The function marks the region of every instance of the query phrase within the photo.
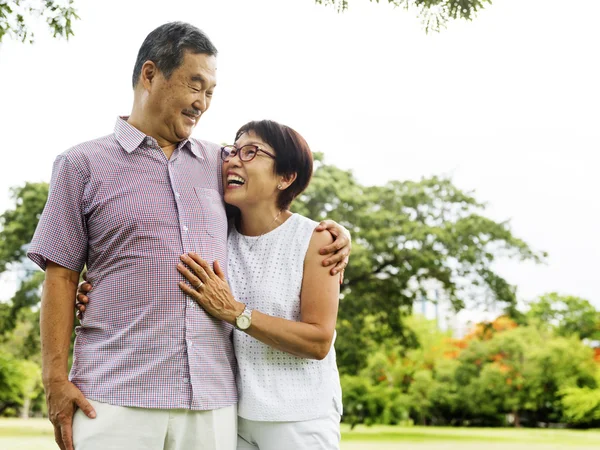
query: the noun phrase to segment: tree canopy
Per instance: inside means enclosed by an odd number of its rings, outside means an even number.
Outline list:
[[[487,5],[491,4],[493,0],[387,0],[388,3],[407,10],[415,10],[420,18],[424,26],[426,31],[438,31],[446,26],[449,21],[458,19],[471,20],[475,17],[477,13]],[[350,0],[315,0],[317,4],[329,5],[334,7],[340,12],[346,11],[350,6]],[[368,0],[371,2],[381,3],[380,0]],[[383,4],[386,0],[381,0]]]
[[[23,42],[33,43],[35,37],[31,25],[31,21],[41,18],[45,21],[53,37],[62,37],[67,39],[73,35],[72,25],[74,20],[79,19],[73,6],[74,0],[0,0],[0,44],[4,37],[8,36]]]
[[[560,295],[557,293],[550,293],[542,296],[538,299],[530,304],[529,310],[526,314],[526,318],[530,321],[554,330],[559,336],[570,336],[575,335],[582,339],[588,339],[600,341],[600,314],[588,300],[573,296]]]
[[[73,21],[79,18],[74,7],[74,0],[0,0],[0,44],[4,37],[8,36],[21,41],[32,43],[35,38],[31,25],[31,21],[41,18],[46,22],[53,37],[62,37],[68,39],[73,35]],[[438,31],[446,26],[449,21],[458,19],[471,20],[487,5],[491,4],[492,0],[387,0],[389,4],[408,10],[415,10],[422,22],[426,31]],[[350,0],[314,0],[318,4],[332,6],[340,12],[346,11],[350,6]],[[372,2],[380,3],[380,0],[368,0]]]

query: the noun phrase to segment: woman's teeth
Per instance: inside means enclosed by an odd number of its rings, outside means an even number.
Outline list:
[[[242,186],[241,185],[245,184],[245,180],[242,178],[238,176],[234,175],[228,175],[227,180],[227,184],[230,185],[232,185],[233,184]]]

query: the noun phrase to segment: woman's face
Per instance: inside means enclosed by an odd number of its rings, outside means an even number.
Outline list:
[[[276,174],[274,168],[275,160],[264,152],[258,151],[252,161],[241,161],[239,152],[233,157],[229,157],[223,164],[223,174],[224,196],[225,202],[241,209],[248,206],[267,205],[276,204],[279,191],[277,187],[282,177]],[[235,147],[239,150],[246,145],[255,145],[269,153],[275,155],[275,150],[256,135],[252,130],[241,135],[235,143]]]

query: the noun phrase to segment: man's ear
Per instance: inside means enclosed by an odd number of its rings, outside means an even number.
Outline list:
[[[294,173],[290,175],[284,175],[280,181],[278,185],[278,187],[280,190],[284,190],[288,188],[294,182],[297,177],[297,173]],[[279,187],[280,185],[281,187],[280,189]]]
[[[143,86],[145,90],[151,90],[152,85],[155,79],[159,72],[158,68],[153,61],[148,60],[143,64],[140,75],[139,83]]]

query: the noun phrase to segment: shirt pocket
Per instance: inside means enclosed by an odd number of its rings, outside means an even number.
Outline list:
[[[202,211],[204,227],[207,234],[215,238],[222,238],[226,241],[227,233],[227,220],[224,201],[222,195],[217,190],[195,186],[194,191]]]

